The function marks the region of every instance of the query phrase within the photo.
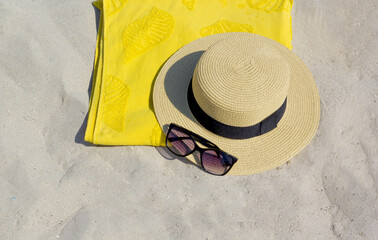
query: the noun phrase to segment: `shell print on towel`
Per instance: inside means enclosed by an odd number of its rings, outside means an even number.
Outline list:
[[[262,10],[269,13],[273,12],[288,11],[291,9],[292,4],[292,0],[247,0],[247,3],[250,8],[258,10]]]
[[[109,5],[107,11],[108,15],[112,15],[117,13],[121,10],[128,0],[110,0],[109,3]]]
[[[104,99],[104,105],[102,109],[102,117],[106,125],[119,132],[123,131],[124,127],[125,112],[127,101],[130,95],[130,91],[127,85],[121,80],[113,76],[108,76],[105,86]]]
[[[182,3],[186,6],[188,10],[192,11],[194,9],[195,1],[196,0],[182,0]]]
[[[248,24],[244,24],[233,22],[226,20],[220,20],[209,26],[205,27],[200,30],[200,32],[203,37],[208,36],[214,34],[230,32],[248,32],[252,33],[254,32],[254,28],[250,25]]]
[[[172,16],[168,13],[155,7],[153,7],[148,15],[137,20],[127,26],[123,33],[122,39],[124,48],[125,62],[129,61],[138,56],[144,53],[150,49],[156,46],[168,38],[172,32],[174,27],[174,20]]]

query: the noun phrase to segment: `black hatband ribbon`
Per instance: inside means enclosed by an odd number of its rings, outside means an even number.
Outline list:
[[[273,113],[262,121],[258,123],[251,126],[243,127],[233,126],[224,124],[216,120],[203,111],[195,99],[193,94],[192,85],[192,80],[189,85],[188,92],[187,96],[190,109],[192,113],[199,123],[208,130],[220,136],[232,139],[246,139],[262,135],[274,129],[284,114],[286,107],[287,99],[285,99],[284,103]]]

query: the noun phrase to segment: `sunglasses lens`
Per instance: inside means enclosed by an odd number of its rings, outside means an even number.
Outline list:
[[[227,155],[221,154],[221,153],[214,150],[207,150],[202,153],[202,163],[205,170],[209,172],[217,175],[221,175],[228,171],[231,166],[231,164],[230,160]]]
[[[179,128],[175,127],[172,127],[167,137],[167,147],[174,153],[179,156],[185,156],[192,152],[195,148],[195,144],[191,137]]]

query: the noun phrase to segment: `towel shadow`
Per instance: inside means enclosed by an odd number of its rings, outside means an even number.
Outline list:
[[[95,146],[94,144],[87,142],[84,139],[85,135],[85,131],[87,126],[88,116],[88,112],[80,128],[75,137],[75,143],[77,143],[81,144],[85,146]]]
[[[88,120],[88,116],[89,112],[87,112],[86,116],[79,130],[75,136],[75,143],[78,143],[87,146],[96,146],[93,144],[85,141],[85,132],[87,125]],[[96,30],[98,34],[98,30],[101,16],[101,11],[97,8],[94,6],[93,6],[95,13]],[[93,79],[94,73],[94,63],[93,66],[89,84],[87,91],[88,97],[88,99],[90,99],[92,90]]]
[[[96,7],[92,4],[93,7],[95,12],[96,29],[97,33],[98,33],[99,24],[101,16],[101,10]]]

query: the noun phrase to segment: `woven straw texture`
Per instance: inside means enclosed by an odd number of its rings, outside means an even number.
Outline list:
[[[162,68],[156,79],[153,95],[154,107],[158,121],[165,133],[170,123],[174,122],[204,137],[218,145],[221,149],[239,158],[229,173],[233,175],[247,175],[262,172],[276,167],[289,160],[309,143],[315,134],[318,126],[320,115],[320,102],[317,88],[314,80],[310,72],[303,62],[291,51],[277,42],[259,35],[247,33],[224,33],[210,36],[199,39],[186,45],[171,56]],[[275,129],[263,135],[243,140],[233,140],[216,135],[203,128],[195,119],[191,113],[187,101],[187,90],[197,64],[203,52],[219,41],[234,37],[244,38],[257,43],[258,49],[265,49],[265,55],[273,59],[280,54],[283,59],[270,62],[265,61],[249,62],[258,69],[252,70],[250,65],[246,71],[248,76],[254,73],[272,74],[276,76],[281,76],[283,82],[280,89],[273,87],[267,87],[255,96],[248,91],[243,91],[247,94],[245,98],[238,96],[235,91],[228,89],[226,82],[214,83],[208,86],[202,80],[198,81],[201,91],[211,91],[211,94],[206,94],[208,102],[215,104],[222,104],[224,110],[243,110],[249,103],[254,112],[262,112],[261,117],[267,116],[275,110],[262,111],[258,104],[254,104],[246,98],[250,97],[266,108],[273,107],[282,97],[282,93],[287,93],[287,107],[284,115]],[[200,79],[201,75],[213,69],[202,70],[196,69],[196,77]],[[210,105],[196,98],[201,106]],[[191,161],[198,164],[191,154],[187,158]],[[253,86],[259,86],[263,82],[264,76],[261,81]],[[290,84],[285,83],[288,73]],[[230,54],[225,49],[223,54]],[[224,76],[217,75],[221,80]],[[231,115],[228,120],[233,120]],[[272,63],[281,64],[277,66]],[[238,125],[247,124],[243,122]],[[214,95],[218,91],[219,95]]]
[[[195,69],[193,76],[193,91],[194,95],[202,109],[210,116],[225,124],[242,127],[253,125],[260,122],[271,114],[280,107],[286,98],[290,80],[290,66],[280,54],[280,48],[273,44],[266,44],[265,38],[252,38],[247,35],[248,37],[231,36],[216,43],[209,48],[201,57]]]

